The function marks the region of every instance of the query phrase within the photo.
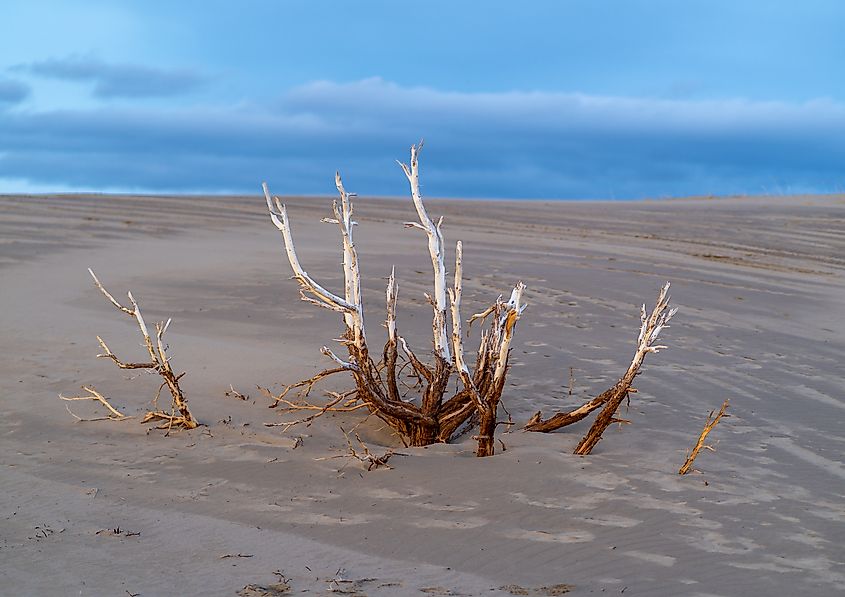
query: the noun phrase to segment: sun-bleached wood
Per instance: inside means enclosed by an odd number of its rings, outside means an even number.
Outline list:
[[[435,225],[429,216],[422,201],[422,197],[419,186],[419,155],[423,147],[423,140],[417,145],[412,145],[410,152],[410,165],[398,162],[408,180],[413,202],[419,218],[419,222],[407,222],[405,226],[419,228],[426,232],[428,239],[428,248],[432,264],[434,276],[434,297],[429,297],[434,311],[433,324],[433,332],[435,351],[446,362],[451,361],[450,357],[446,318],[447,308],[446,294],[447,290],[444,254],[444,242],[441,230],[442,216]]]

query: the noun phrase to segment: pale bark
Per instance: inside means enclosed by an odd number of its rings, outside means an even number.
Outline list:
[[[434,312],[433,325],[434,346],[437,354],[446,362],[451,362],[447,330],[447,300],[446,296],[447,290],[444,250],[444,243],[441,230],[442,218],[435,224],[429,216],[422,201],[419,185],[419,165],[418,158],[423,146],[422,140],[418,145],[412,145],[410,152],[410,165],[399,163],[409,182],[412,199],[419,218],[419,223],[407,222],[406,226],[419,228],[426,232],[428,239],[428,247],[434,274],[434,294],[432,300],[432,304]]]

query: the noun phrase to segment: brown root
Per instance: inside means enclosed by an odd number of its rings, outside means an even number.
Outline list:
[[[280,394],[274,396],[265,388],[258,387],[263,392],[274,402],[268,408],[275,408],[281,403],[292,404],[284,399],[291,390],[302,388],[297,394],[303,398],[308,396],[316,383],[325,378],[331,375],[347,371],[345,367],[337,367],[324,370],[311,377],[289,385],[284,388]]]

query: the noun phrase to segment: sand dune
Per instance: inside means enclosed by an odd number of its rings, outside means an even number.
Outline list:
[[[612,427],[589,458],[570,454],[590,420],[553,434],[502,433],[507,451],[485,460],[472,457],[474,441],[402,450],[393,470],[367,471],[337,455],[346,447],[338,426],[362,420],[359,414],[332,415],[283,433],[263,424],[285,420],[254,387],[278,387],[315,373],[323,363],[318,349],[341,329],[334,315],[299,302],[278,238],[258,197],[173,197],[71,196],[0,197],[0,402],[0,595],[235,595],[247,585],[321,594],[340,588],[362,595],[588,595],[833,595],[845,591],[845,431],[845,197],[775,197],[623,203],[427,201],[431,215],[443,215],[447,245],[464,240],[464,302],[467,313],[524,279],[529,306],[517,331],[504,401],[516,421],[581,403],[613,383],[630,361],[639,324],[638,309],[668,279],[680,312],[664,337],[671,348],[648,358],[622,428]],[[131,288],[150,320],[174,317],[169,334],[174,367],[188,372],[182,383],[192,408],[206,427],[165,437],[133,421],[78,423],[56,397],[92,383],[128,415],[142,415],[158,384],[151,376],[124,376],[109,362],[95,359],[99,333],[119,355],[140,351],[136,330],[99,297],[85,271],[90,265],[115,294]],[[400,284],[399,322],[418,354],[430,348],[430,312],[422,294],[430,284],[430,265],[422,236],[400,225],[414,215],[409,200],[360,199],[358,240],[370,336],[380,338],[385,277],[395,263]],[[318,223],[328,207],[322,199],[298,198],[288,202],[301,259],[309,273],[336,288],[341,275],[335,230]],[[710,436],[718,450],[700,455],[694,475],[676,474],[708,413],[728,397],[731,415]],[[372,418],[358,429],[372,448],[397,447],[399,441]],[[224,395],[230,385],[251,397],[245,402]],[[342,389],[346,380],[337,377],[322,388]],[[568,395],[569,367],[574,373],[573,396]]]

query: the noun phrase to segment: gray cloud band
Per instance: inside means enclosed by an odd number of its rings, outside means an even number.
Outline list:
[[[183,191],[255,192],[256,181],[269,178],[282,193],[333,193],[333,170],[341,168],[350,188],[363,194],[403,195],[404,187],[393,161],[409,143],[424,135],[431,148],[426,165],[426,194],[431,196],[589,198],[624,198],[715,193],[816,192],[840,190],[845,182],[840,164],[845,163],[845,105],[826,100],[797,104],[735,100],[692,101],[607,97],[557,93],[453,93],[421,88],[405,88],[375,78],[348,84],[320,82],[293,89],[275,101],[234,108],[178,109],[105,108],[44,113],[0,112],[0,177],[79,187]]]

